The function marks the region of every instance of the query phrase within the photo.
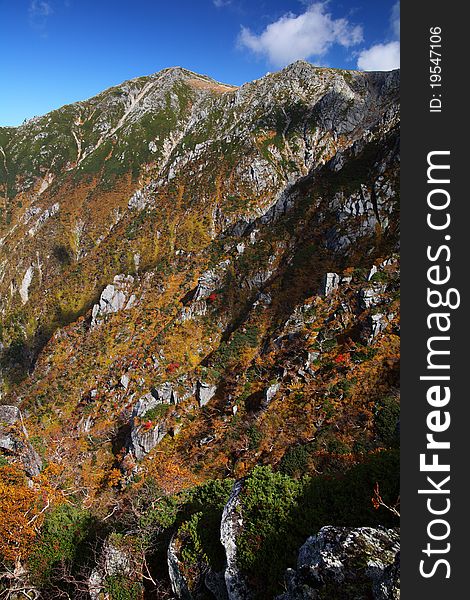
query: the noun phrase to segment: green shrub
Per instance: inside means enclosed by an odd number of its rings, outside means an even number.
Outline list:
[[[110,600],[139,600],[142,596],[142,586],[137,582],[133,582],[123,575],[114,575],[106,577],[106,589],[109,595]]]
[[[355,351],[351,355],[353,362],[358,363],[367,361],[374,357],[377,352],[375,348],[364,346],[360,347]]]
[[[325,414],[325,419],[329,419],[333,417],[335,413],[335,406],[333,402],[328,398],[324,398],[322,402],[322,403],[321,407]]]
[[[327,352],[333,349],[338,346],[338,343],[336,339],[327,339],[329,340],[324,340],[321,347],[322,347],[322,351]]]
[[[178,535],[184,542],[181,553],[181,558],[185,564],[191,564],[196,563],[201,560],[204,562],[208,563],[209,559],[204,551],[203,544],[201,537],[201,527],[204,515],[201,511],[193,514],[180,528],[178,532]]]
[[[234,481],[230,479],[212,480],[202,485],[190,489],[173,496],[166,496],[162,495],[155,480],[149,480],[145,482],[134,501],[136,507],[142,515],[138,523],[141,533],[151,539],[162,534],[169,538],[174,530],[180,531],[185,541],[184,552],[185,560],[194,561],[196,556],[201,557],[217,570],[222,569],[224,552],[220,542],[220,522],[223,509],[229,497]],[[154,502],[155,497],[160,497],[159,502]]]
[[[186,529],[190,535],[192,548],[195,554],[201,552],[211,567],[217,571],[222,569],[224,565],[224,550],[220,542],[220,523],[223,509],[229,498],[233,485],[233,479],[213,480],[195,488],[189,492],[188,502],[183,509],[183,516],[185,513],[190,517],[186,520],[191,522]]]
[[[51,579],[56,568],[65,563],[72,564],[76,558],[84,559],[84,549],[82,544],[87,537],[92,525],[92,519],[86,511],[68,504],[64,504],[54,509],[47,515],[29,560],[29,567],[34,581],[47,584]]]
[[[66,246],[62,244],[58,244],[53,247],[52,253],[54,257],[62,266],[66,266],[71,264],[72,260],[71,253],[70,249]]]
[[[291,520],[290,516],[298,504],[302,490],[302,483],[280,473],[274,473],[270,467],[255,467],[246,482],[242,500],[242,507],[244,526],[243,531],[238,540],[238,560],[241,567],[249,575],[258,573],[258,578],[261,574],[271,592],[273,587],[273,578],[279,573],[284,572],[284,565],[288,563],[287,549],[288,555],[293,551],[288,544],[281,543],[282,539],[289,540],[291,536]]]
[[[29,438],[29,440],[34,449],[36,450],[43,460],[44,462],[46,458],[47,446],[42,436],[34,435]]]
[[[351,452],[351,448],[344,442],[336,437],[337,436],[332,435],[327,444],[327,452],[334,454],[348,454]]]
[[[375,415],[374,422],[376,431],[380,441],[387,447],[396,446],[399,442],[399,437],[397,429],[397,425],[400,413],[400,409],[399,400],[395,398],[387,396],[376,403]]]
[[[263,437],[262,433],[256,424],[252,424],[247,431],[247,433],[249,440],[249,450],[256,451],[259,447]]]
[[[142,419],[147,420],[153,421],[157,421],[163,418],[167,415],[169,409],[169,405],[165,404],[159,404],[154,407],[150,409],[143,415]]]
[[[287,450],[280,461],[279,468],[280,472],[291,477],[300,477],[306,473],[308,466],[311,449],[312,449],[310,445],[306,444],[292,447]]]
[[[378,271],[371,277],[370,281],[374,283],[387,283],[389,279],[388,273],[384,271]]]
[[[179,514],[183,500],[178,496],[167,496],[163,494],[157,483],[154,479],[150,478],[144,482],[133,500],[135,506],[140,515],[137,525],[143,534],[150,537],[174,526]],[[159,502],[155,503],[155,498],[160,498]]]
[[[331,392],[332,393],[339,396],[344,394],[344,397],[348,397],[353,389],[356,382],[355,380],[343,379],[337,383],[332,387]]]
[[[230,340],[226,342],[222,342],[211,360],[211,368],[216,370],[222,372],[226,369],[228,365],[237,361],[244,350],[248,348],[256,348],[259,342],[260,332],[258,327],[250,325],[241,330],[235,331]]]
[[[347,454],[351,452],[351,448],[346,443],[339,439],[337,434],[332,427],[327,425],[318,432],[312,444],[313,449],[319,451],[326,451],[332,454]]]

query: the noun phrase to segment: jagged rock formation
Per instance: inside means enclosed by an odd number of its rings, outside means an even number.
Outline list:
[[[223,572],[218,573],[211,570],[208,570],[205,576],[204,582],[206,587],[213,595],[217,600],[229,600]]]
[[[226,565],[224,576],[227,593],[229,600],[250,600],[251,594],[243,575],[240,571],[237,562],[237,536],[243,525],[243,519],[239,508],[240,496],[243,486],[243,481],[238,481],[234,485],[231,495],[226,505],[222,514],[220,533],[221,542],[225,550],[226,558]]]
[[[324,296],[329,296],[338,286],[340,284],[341,278],[337,273],[326,273],[323,278],[320,290],[320,294]]]
[[[398,551],[392,564],[388,565],[384,570],[383,575],[376,579],[374,583],[373,593],[376,600],[399,600],[400,596],[400,554]]]
[[[215,394],[218,386],[208,384],[204,382],[198,381],[197,383],[196,394],[199,405],[201,407],[205,406],[212,398]]]
[[[369,597],[372,590],[374,599],[399,599],[400,595],[399,569],[394,562],[399,550],[399,533],[395,530],[364,528],[351,529],[328,526],[321,529],[317,535],[310,537],[300,549],[296,569],[290,569],[286,575],[287,592],[279,596],[277,600],[301,600],[327,597],[340,599]]]
[[[167,552],[167,556],[168,570],[171,586],[173,592],[179,600],[192,600],[193,597],[188,588],[185,578],[181,572],[179,559],[177,553],[175,537],[173,536],[169,544]]]
[[[136,299],[134,294],[129,296],[128,291],[129,287],[133,285],[134,279],[132,276],[118,275],[114,277],[113,284],[108,284],[101,294],[99,302],[93,306],[92,313],[92,326],[96,326],[105,316],[119,311],[125,309],[131,308]]]

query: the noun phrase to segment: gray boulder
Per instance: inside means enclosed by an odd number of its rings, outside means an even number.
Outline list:
[[[368,324],[370,328],[370,335],[368,341],[370,345],[380,333],[385,330],[388,324],[388,319],[384,314],[378,313],[370,316],[368,320],[369,322]]]
[[[216,572],[211,569],[208,569],[205,575],[204,582],[206,587],[213,595],[216,600],[228,600],[227,590],[225,583],[224,572]]]
[[[135,295],[131,294],[131,288],[134,282],[134,278],[129,275],[116,275],[112,284],[107,285],[101,294],[99,302],[93,306],[92,313],[92,319],[91,326],[94,327],[100,324],[106,316],[131,307],[135,301]]]
[[[392,565],[387,566],[382,575],[374,583],[373,592],[375,600],[400,600],[400,553],[398,552]]]
[[[208,404],[208,403],[216,393],[217,387],[216,385],[212,385],[198,380],[196,387],[196,396],[199,406],[202,407]]]
[[[279,390],[281,385],[280,382],[276,382],[268,387],[264,392],[263,395],[263,399],[261,404],[262,408],[267,408]]]
[[[273,273],[274,272],[268,269],[257,271],[246,278],[246,284],[250,290],[257,289],[261,288],[266,281],[272,276]]]
[[[317,535],[309,537],[298,553],[297,569],[289,569],[286,573],[286,591],[275,600],[314,600],[322,598],[346,598],[345,591],[352,597],[359,599],[373,598],[379,600],[399,600],[399,568],[396,562],[396,558],[399,551],[399,533],[397,529],[373,528],[365,527],[353,528],[326,526],[321,529]]]
[[[199,316],[204,316],[207,312],[207,302],[204,300],[200,300],[191,303],[191,304],[182,308],[179,315],[179,322],[185,322],[191,320]]]
[[[130,436],[130,449],[137,460],[142,460],[154,448],[161,442],[168,432],[167,428],[164,422],[157,422],[148,429],[146,429],[146,424],[137,426],[133,425]]]
[[[130,377],[128,373],[124,373],[121,377],[120,379],[120,383],[122,387],[123,387],[126,391],[128,387],[130,382]]]
[[[170,382],[164,382],[163,384],[157,387],[151,389],[151,394],[157,403],[172,404],[178,404],[178,395]]]
[[[219,283],[220,279],[219,275],[216,270],[208,270],[200,276],[199,280],[194,294],[193,301],[196,302],[200,300],[205,299],[215,290]]]
[[[192,301],[196,302],[207,299],[221,284],[225,276],[226,270],[231,261],[227,259],[218,264],[214,269],[207,270],[199,277],[197,286]]]
[[[367,309],[377,305],[381,302],[381,295],[385,292],[386,286],[384,285],[373,285],[373,286],[361,289],[359,293],[360,304],[362,309]]]
[[[332,272],[328,272],[323,276],[319,292],[320,296],[328,296],[332,294],[338,287],[340,283],[341,279],[340,275]]]

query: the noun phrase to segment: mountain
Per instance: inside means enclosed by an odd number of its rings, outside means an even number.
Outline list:
[[[13,540],[4,535],[0,555],[21,566],[21,578],[46,598],[56,598],[57,590],[87,598],[148,598],[272,598],[281,593],[284,570],[294,566],[300,546],[324,526],[360,527],[397,526],[394,512],[371,504],[376,483],[388,508],[398,497],[397,453],[399,318],[399,72],[369,73],[320,68],[302,61],[237,88],[177,67],[123,83],[88,100],[69,105],[14,128],[0,128],[0,222],[1,370],[0,443],[6,514],[21,513],[18,496],[36,499],[34,529],[26,519]],[[4,519],[0,531],[11,531],[11,523]]]

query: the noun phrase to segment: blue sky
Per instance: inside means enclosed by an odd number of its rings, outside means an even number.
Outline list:
[[[106,88],[131,78],[152,73],[169,66],[179,65],[222,81],[238,85],[261,76],[299,58],[304,58],[317,65],[366,70],[388,70],[399,66],[399,6],[396,0],[331,0],[324,2],[301,0],[0,0],[0,125],[17,125],[27,118],[45,113],[65,104],[90,97]]]

